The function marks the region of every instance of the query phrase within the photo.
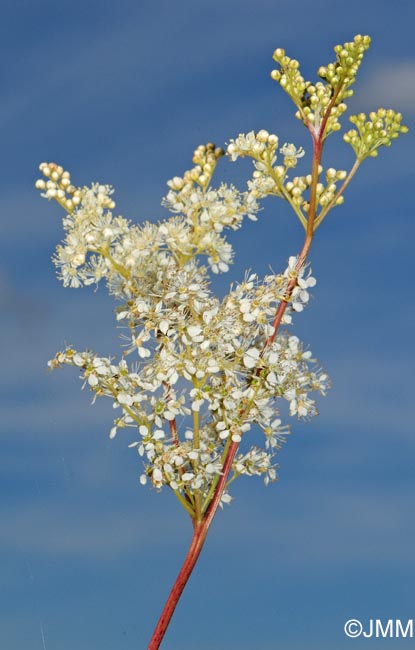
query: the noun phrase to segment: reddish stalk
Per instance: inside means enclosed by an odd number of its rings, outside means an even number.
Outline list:
[[[223,467],[223,470],[208,508],[200,521],[194,520],[193,524],[194,528],[192,540],[183,564],[169,595],[148,647],[148,650],[158,650],[182,593],[196,564],[205,541],[210,526],[218,508],[232,468],[232,464],[240,442],[231,442]],[[310,189],[310,203],[308,212],[306,234],[303,246],[299,254],[295,270],[297,275],[304,265],[310,250],[314,233],[314,224],[317,208],[317,193],[318,171],[322,152],[324,131],[330,111],[336,101],[334,97],[323,119],[321,127],[316,134],[314,127],[308,126],[313,140],[312,181]],[[297,278],[293,277],[288,284],[285,295],[276,312],[273,322],[274,332],[265,342],[264,349],[274,341],[293,291],[297,283]]]
[[[172,616],[186,584],[193,570],[199,556],[205,540],[208,528],[204,523],[195,524],[192,540],[184,562],[167,600],[148,647],[148,650],[158,650]]]

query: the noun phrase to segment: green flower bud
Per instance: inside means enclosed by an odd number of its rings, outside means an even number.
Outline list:
[[[382,146],[390,146],[393,140],[398,138],[400,134],[408,132],[408,128],[401,124],[402,118],[401,114],[389,109],[380,108],[376,112],[374,111],[369,114],[369,121],[365,113],[353,115],[348,119],[358,128],[349,130],[344,136],[344,141],[352,146],[358,159],[362,160],[368,157],[376,157],[378,153],[377,150]]]

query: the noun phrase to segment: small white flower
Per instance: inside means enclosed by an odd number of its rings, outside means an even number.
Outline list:
[[[163,475],[160,469],[156,467],[153,471],[152,476],[152,480],[154,485],[157,487],[161,486],[163,479]]]
[[[187,328],[187,331],[190,337],[193,338],[197,337],[202,332],[202,328],[200,326],[192,325]]]
[[[195,399],[192,403],[191,407],[193,412],[199,412],[202,405],[204,401],[203,399]]]
[[[256,348],[249,348],[245,353],[243,359],[244,364],[246,368],[251,369],[255,367],[260,356],[260,351]]]
[[[305,153],[304,149],[301,147],[297,149],[293,144],[289,144],[285,143],[283,147],[281,147],[280,152],[284,157],[284,164],[289,167],[295,167],[298,159],[304,157]]]
[[[160,331],[164,334],[166,334],[169,328],[169,321],[165,320],[161,320],[163,321],[160,321],[159,326]]]
[[[296,301],[292,303],[292,308],[297,312],[302,312],[304,308],[302,303],[300,302],[296,302]]]
[[[133,404],[133,400],[132,396],[126,393],[119,393],[117,396],[117,400],[119,404],[124,405],[130,406]]]

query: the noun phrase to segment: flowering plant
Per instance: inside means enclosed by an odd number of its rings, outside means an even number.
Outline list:
[[[174,215],[159,223],[133,224],[114,213],[113,188],[95,182],[91,187],[74,187],[69,172],[52,162],[39,165],[44,177],[35,184],[45,198],[54,199],[67,211],[62,223],[67,234],[53,258],[63,285],[75,288],[105,281],[109,292],[119,301],[115,320],[128,330],[127,343],[120,360],[68,347],[48,363],[51,368],[67,365],[75,366],[95,396],[108,396],[119,411],[109,435],[113,439],[121,428],[131,430],[130,445],[144,461],[140,484],[170,489],[190,517],[194,528],[190,547],[149,645],[149,650],[158,649],[178,601],[197,560],[218,507],[231,501],[229,486],[240,476],[262,476],[266,485],[277,480],[275,457],[289,429],[279,416],[280,399],[288,402],[290,415],[306,419],[316,414],[315,393],[326,394],[330,381],[300,340],[283,326],[290,326],[294,314],[303,310],[316,283],[307,262],[314,234],[330,211],[343,203],[345,190],[361,163],[407,130],[399,113],[385,109],[349,117],[354,127],[342,137],[354,149],[355,161],[349,171],[321,167],[325,138],[341,129],[340,121],[370,38],[358,35],[353,41],[335,47],[336,61],[318,70],[319,82],[304,81],[297,61],[278,48],[273,55],[278,67],[271,74],[292,99],[313,143],[310,174],[295,176],[295,168],[305,152],[291,144],[280,145],[278,137],[265,130],[240,135],[228,143],[226,154],[232,162],[243,156],[253,159],[254,171],[244,192],[224,183],[214,187],[212,178],[224,151],[210,142],[195,149],[192,168],[168,182],[169,190],[162,203]],[[225,232],[241,228],[244,218],[256,220],[262,198],[272,195],[287,201],[304,228],[305,238],[299,253],[290,257],[285,271],[260,278],[251,272],[221,300],[210,290],[209,275],[227,272],[234,254]],[[254,425],[263,431],[263,446],[250,445],[250,431]]]

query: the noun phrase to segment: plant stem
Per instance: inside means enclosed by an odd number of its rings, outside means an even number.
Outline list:
[[[192,541],[181,569],[172,588],[154,632],[147,650],[158,650],[181,595],[194,568],[204,544],[209,527],[212,522],[221,499],[232,464],[234,457],[240,443],[232,442],[231,444],[224,464],[223,471],[218,482],[213,498],[201,522],[199,523],[195,521]]]
[[[170,593],[164,608],[149,644],[148,650],[158,650],[181,595],[188,580],[193,570],[204,544],[210,522],[206,518],[203,522],[195,524],[191,543],[183,564]]]
[[[340,196],[342,195],[349,184],[360,165],[362,161],[358,158],[357,158],[348,174],[346,178],[334,197],[322,211],[316,219],[314,226],[314,230],[316,230],[332,208],[336,203]]]
[[[205,541],[210,526],[218,508],[232,468],[232,464],[240,443],[231,441],[227,450],[223,465],[222,472],[217,483],[208,506],[200,521],[195,517],[193,521],[194,530],[192,540],[184,562],[173,586],[149,644],[148,650],[158,650],[182,593],[195,566]],[[314,127],[309,127],[313,142],[312,179],[310,190],[310,205],[307,217],[306,236],[296,264],[295,275],[288,284],[284,298],[280,304],[273,321],[274,332],[265,342],[264,349],[274,340],[293,291],[297,283],[297,275],[304,264],[312,244],[317,205],[317,187],[321,157],[323,146],[324,130],[329,114],[334,103],[334,100],[322,121],[322,128],[317,132]]]

